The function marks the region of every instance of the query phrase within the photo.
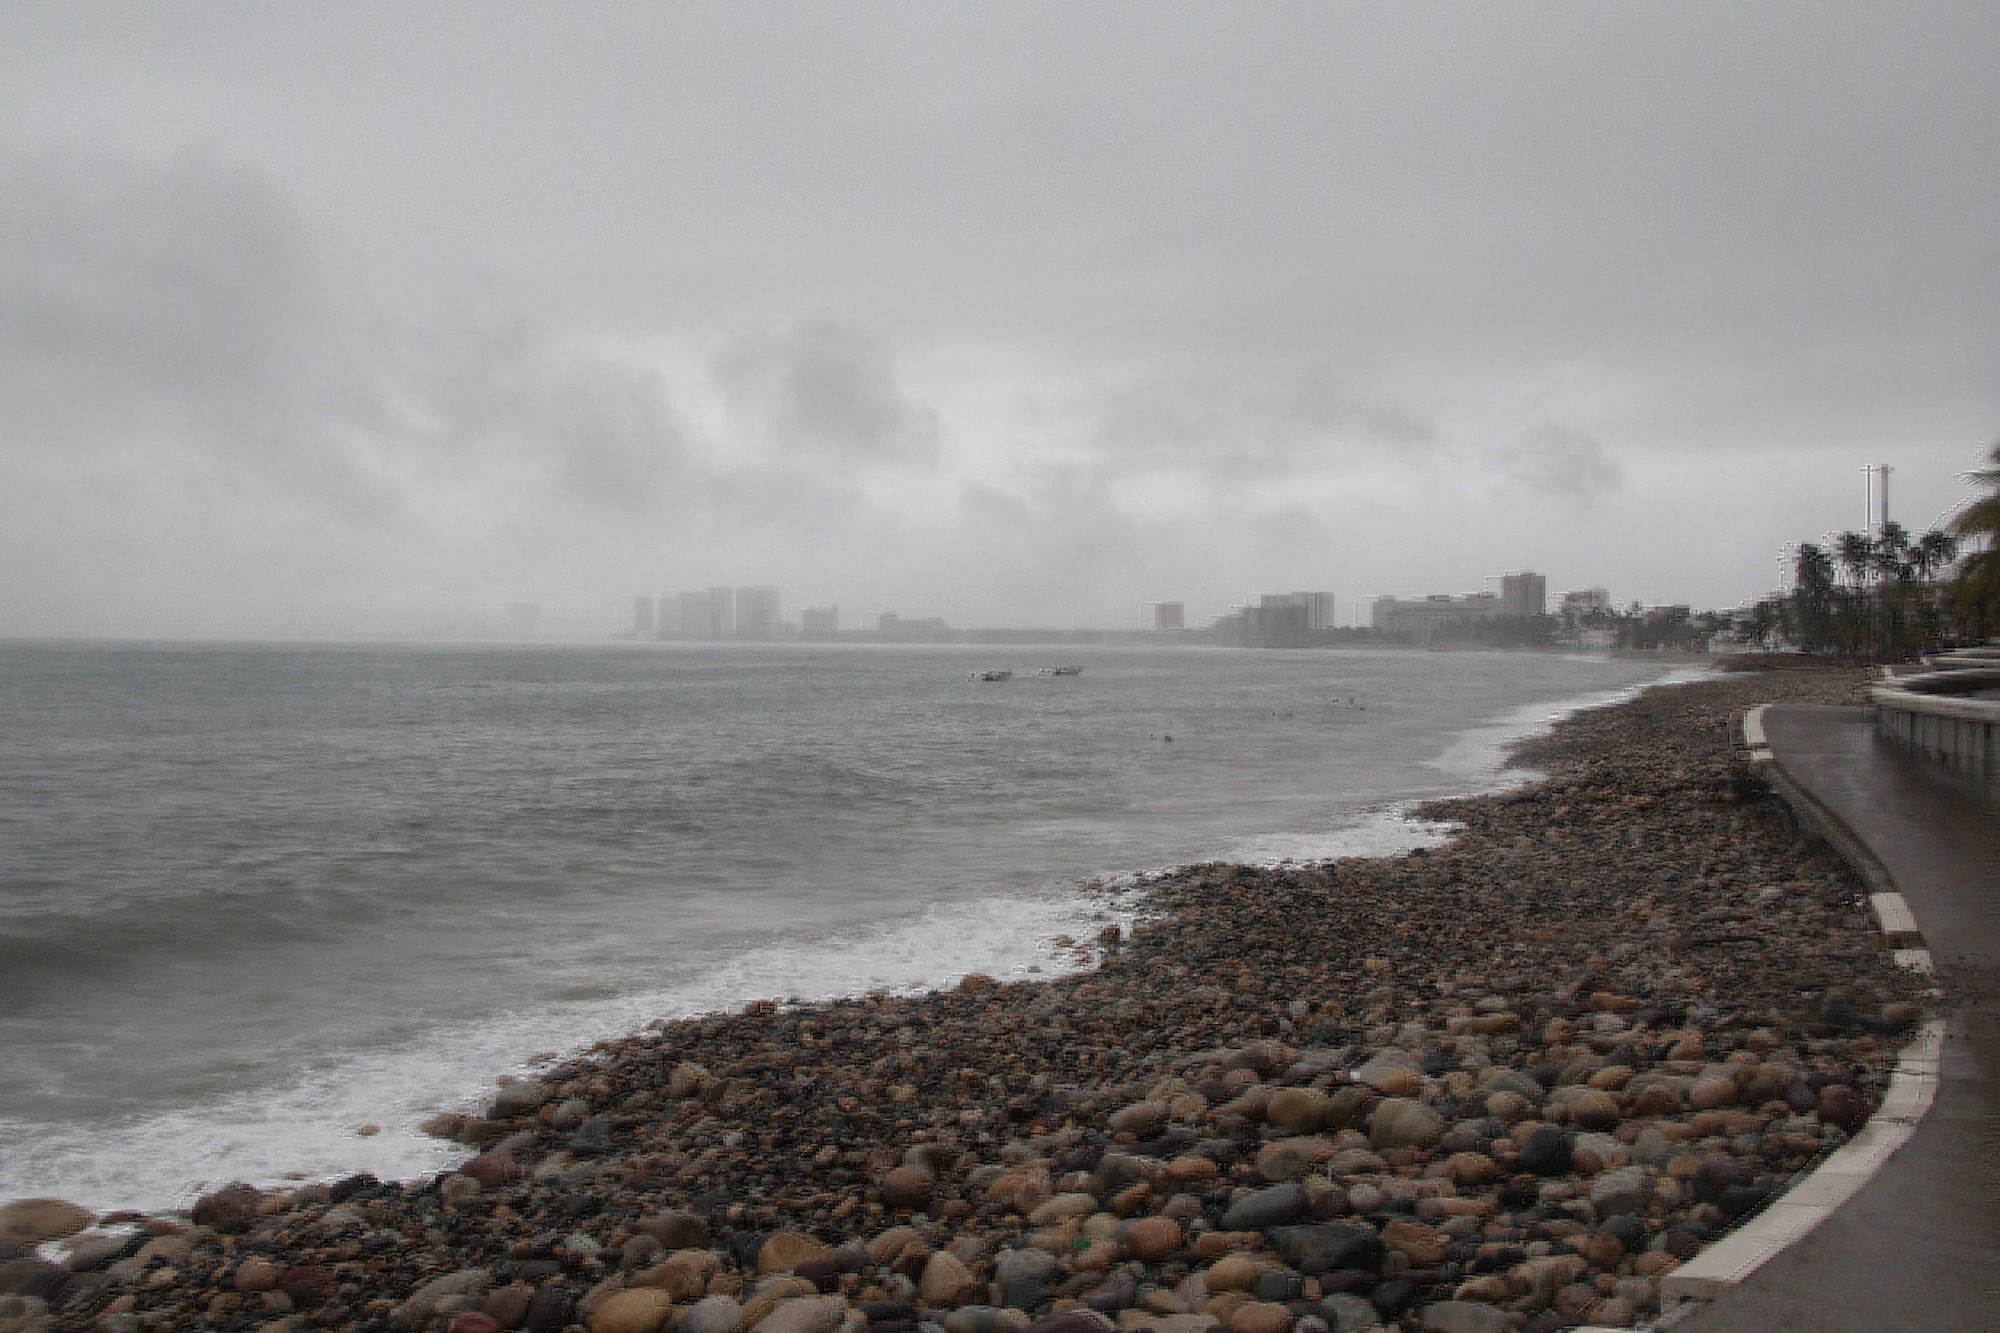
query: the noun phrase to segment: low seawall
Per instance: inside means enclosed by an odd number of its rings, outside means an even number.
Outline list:
[[[1988,805],[2000,805],[2000,666],[1977,665],[1890,678],[1870,691],[1877,708],[1877,733],[1946,768],[1962,780]]]

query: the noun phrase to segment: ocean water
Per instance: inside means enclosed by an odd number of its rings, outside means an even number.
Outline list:
[[[647,1023],[748,1002],[945,984],[972,970],[1027,977],[1078,965],[1076,948],[1126,909],[1118,890],[1135,872],[1213,858],[1264,860],[1394,852],[1442,836],[1402,817],[1409,803],[1495,784],[1506,744],[1567,709],[1609,700],[1669,674],[1659,664],[1540,654],[839,646],[293,647],[0,644],[0,1199],[50,1193],[102,1208],[185,1206],[204,1185],[371,1172],[402,1179],[443,1168],[460,1153],[415,1131],[431,1111],[477,1107],[499,1075]],[[976,683],[969,671],[1003,665],[1014,680]],[[1083,664],[1080,677],[1032,674],[1061,661]]]

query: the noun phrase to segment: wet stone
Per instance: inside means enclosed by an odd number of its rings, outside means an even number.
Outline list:
[[[1233,1204],[1222,1219],[1222,1228],[1227,1231],[1243,1231],[1260,1230],[1296,1222],[1307,1213],[1307,1204],[1303,1187],[1294,1181],[1256,1191]]]

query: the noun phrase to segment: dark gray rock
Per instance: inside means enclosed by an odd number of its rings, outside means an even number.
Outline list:
[[[1262,1230],[1286,1225],[1297,1221],[1306,1214],[1308,1205],[1303,1188],[1297,1181],[1282,1184],[1256,1191],[1233,1204],[1226,1213],[1221,1224],[1223,1229],[1233,1231]]]

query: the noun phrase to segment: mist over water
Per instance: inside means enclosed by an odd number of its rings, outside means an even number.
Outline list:
[[[640,1024],[764,998],[940,984],[973,969],[1023,977],[1075,965],[1058,936],[1088,937],[1117,906],[1085,882],[1189,861],[1386,853],[1432,836],[1399,817],[1406,803],[1493,782],[1504,743],[1565,706],[1663,677],[1657,664],[1542,655],[1137,649],[686,647],[468,649],[2,645],[0,662],[0,1198],[51,1192],[102,1206],[183,1204],[201,1183],[368,1170],[403,1178],[442,1166],[456,1151],[414,1133],[427,1110],[475,1105],[495,1074]],[[1013,681],[973,682],[969,670],[1010,665]],[[1032,674],[1074,660],[1083,676]]]

